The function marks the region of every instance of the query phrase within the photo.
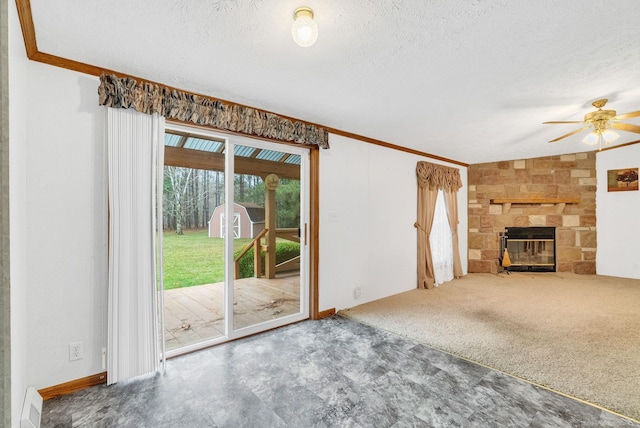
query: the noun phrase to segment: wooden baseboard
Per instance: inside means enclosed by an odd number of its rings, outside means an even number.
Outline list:
[[[320,311],[318,314],[318,319],[321,319],[332,316],[333,315],[336,313],[336,309],[334,308],[332,308],[324,311]]]
[[[100,373],[83,378],[45,388],[38,391],[41,396],[45,400],[72,393],[89,387],[106,383],[107,377],[107,373],[105,372]]]

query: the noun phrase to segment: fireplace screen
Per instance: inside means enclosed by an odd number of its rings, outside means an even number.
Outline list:
[[[524,271],[555,272],[556,268],[555,245],[555,227],[510,227],[506,229],[504,236],[504,243],[510,256],[511,266],[507,269],[515,271]]]

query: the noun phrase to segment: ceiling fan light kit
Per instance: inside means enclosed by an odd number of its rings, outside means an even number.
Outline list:
[[[600,148],[602,145],[602,141],[605,140],[605,146],[612,142],[613,142],[619,138],[618,134],[608,129],[605,129],[600,132],[592,132],[587,135],[582,141],[586,144],[591,145],[595,145],[599,143]]]
[[[583,121],[562,121],[544,122],[544,124],[582,124],[583,127],[552,140],[549,142],[555,142],[591,128],[592,132],[587,135],[582,141],[586,144],[591,145],[598,145],[601,150],[603,141],[605,146],[619,138],[618,134],[610,129],[611,128],[628,132],[640,133],[640,126],[621,122],[623,120],[635,117],[640,116],[640,111],[638,111],[617,115],[616,110],[602,110],[608,101],[608,99],[598,99],[591,104],[599,110],[597,110],[586,114]]]

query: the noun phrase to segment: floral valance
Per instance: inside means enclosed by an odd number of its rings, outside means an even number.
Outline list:
[[[164,117],[234,132],[286,142],[317,145],[322,148],[329,148],[327,130],[308,123],[297,121],[268,112],[189,93],[146,82],[139,82],[131,78],[120,78],[114,75],[101,74],[99,90],[99,105],[116,108],[133,108],[137,111],[148,114],[157,113]]]
[[[462,187],[462,183],[460,175],[459,169],[431,163],[422,161],[417,163],[416,171],[419,187],[425,187],[436,188],[444,190],[457,191]]]

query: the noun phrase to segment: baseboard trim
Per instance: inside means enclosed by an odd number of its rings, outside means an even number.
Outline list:
[[[65,395],[90,387],[106,383],[107,377],[107,373],[105,372],[100,373],[49,387],[39,390],[38,393],[42,396],[43,400],[46,400],[60,396]]]
[[[318,314],[318,319],[321,319],[329,317],[335,314],[336,313],[336,309],[334,308],[332,308],[327,310],[321,311]]]

